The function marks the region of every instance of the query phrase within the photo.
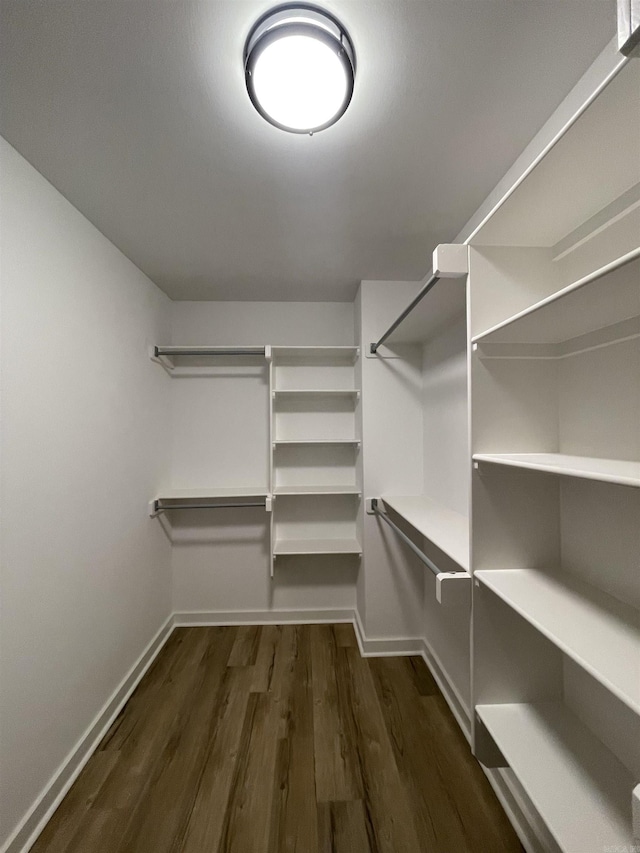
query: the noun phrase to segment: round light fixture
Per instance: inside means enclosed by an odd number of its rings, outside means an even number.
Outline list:
[[[293,133],[312,134],[333,125],[346,111],[353,93],[355,69],[355,58],[352,44],[346,31],[337,19],[316,7],[302,4],[291,4],[274,9],[261,18],[252,29],[246,42],[244,56],[246,85],[252,102],[259,113],[274,126]]]

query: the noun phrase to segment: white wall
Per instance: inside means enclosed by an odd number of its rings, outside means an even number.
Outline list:
[[[469,437],[468,431],[466,317],[462,316],[456,322],[427,344],[423,349],[423,406],[424,420],[423,447],[424,469],[424,494],[467,517],[469,510]]]
[[[404,347],[404,358],[366,357],[362,359],[362,392],[364,493],[366,497],[378,497],[382,494],[420,495],[423,489],[423,440],[421,347]],[[364,601],[364,625],[367,638],[420,638],[424,635],[422,607],[424,584],[424,566],[386,525],[375,516],[366,515],[364,521],[364,575],[359,588],[359,601]],[[367,352],[372,341],[377,339],[416,293],[419,286],[414,282],[368,282],[361,283],[360,300],[363,352]]]
[[[270,515],[258,509],[223,509],[210,513],[192,511],[174,512],[166,521],[173,543],[174,609],[180,613],[225,613],[241,611],[259,614],[276,610],[354,609],[358,562],[353,558],[317,557],[281,558],[276,563],[274,579],[270,579]],[[247,358],[234,361],[224,360],[189,376],[171,377],[172,442],[171,485],[177,488],[244,485],[268,487],[269,436],[268,372],[263,360]],[[354,312],[352,303],[175,302],[171,305],[173,345],[352,345],[354,341]]]
[[[12,832],[168,616],[171,609],[170,548],[158,524],[147,517],[147,501],[156,493],[162,473],[159,469],[168,446],[167,416],[169,380],[163,370],[149,360],[147,346],[169,336],[168,299],[18,154],[2,140],[2,242],[1,533],[2,537],[0,647],[0,847]]]

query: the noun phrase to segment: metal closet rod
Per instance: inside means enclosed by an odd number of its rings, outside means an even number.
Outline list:
[[[266,507],[266,499],[258,502],[209,503],[175,503],[167,504],[158,500],[154,501],[154,512],[157,513],[167,510],[190,509],[207,509],[230,508],[257,507]]]
[[[214,347],[199,349],[181,349],[170,347],[162,347],[154,346],[154,352],[156,357],[163,356],[205,356],[244,355],[265,355],[265,347],[224,348],[214,348]]]
[[[371,504],[372,511],[387,523],[394,531],[416,555],[435,575],[441,574],[442,570],[437,567],[412,541],[387,515],[378,509],[378,499],[372,499]]]
[[[399,316],[381,337],[377,342],[370,344],[370,354],[376,354],[377,350],[391,334],[404,320],[414,309],[419,303],[430,291],[435,284],[440,280],[440,276],[434,274],[430,278],[405,310]]]

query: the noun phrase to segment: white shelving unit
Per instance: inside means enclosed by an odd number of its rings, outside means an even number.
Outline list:
[[[380,497],[385,504],[401,516],[424,537],[428,539],[466,571],[469,571],[469,520],[461,514],[440,505],[436,502],[424,496],[384,496]]]
[[[360,396],[356,383],[355,362],[359,354],[358,347],[274,347],[271,375],[271,438],[272,442],[271,477],[274,500],[272,543],[272,558],[314,555],[360,555],[363,550],[356,533],[361,488],[358,484],[356,461],[360,445],[357,429],[356,412]]]
[[[621,69],[535,166],[476,229],[469,239],[472,488],[473,660],[473,749],[497,786],[509,789],[512,800],[527,804],[540,851],[555,844],[566,853],[594,853],[633,844],[632,792],[640,777],[640,493],[640,156],[640,66],[631,62]]]

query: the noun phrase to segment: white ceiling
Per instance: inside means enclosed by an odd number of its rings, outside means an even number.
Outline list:
[[[313,137],[285,134],[266,123],[254,110],[243,87],[242,50],[248,30],[259,15],[277,3],[243,0],[2,0],[1,44],[2,104],[0,132],[118,247],[174,299],[351,300],[361,279],[419,280],[427,273],[434,245],[452,239],[615,32],[615,1],[611,0],[331,0],[321,4],[340,18],[353,38],[358,62],[354,99],[338,125]]]

